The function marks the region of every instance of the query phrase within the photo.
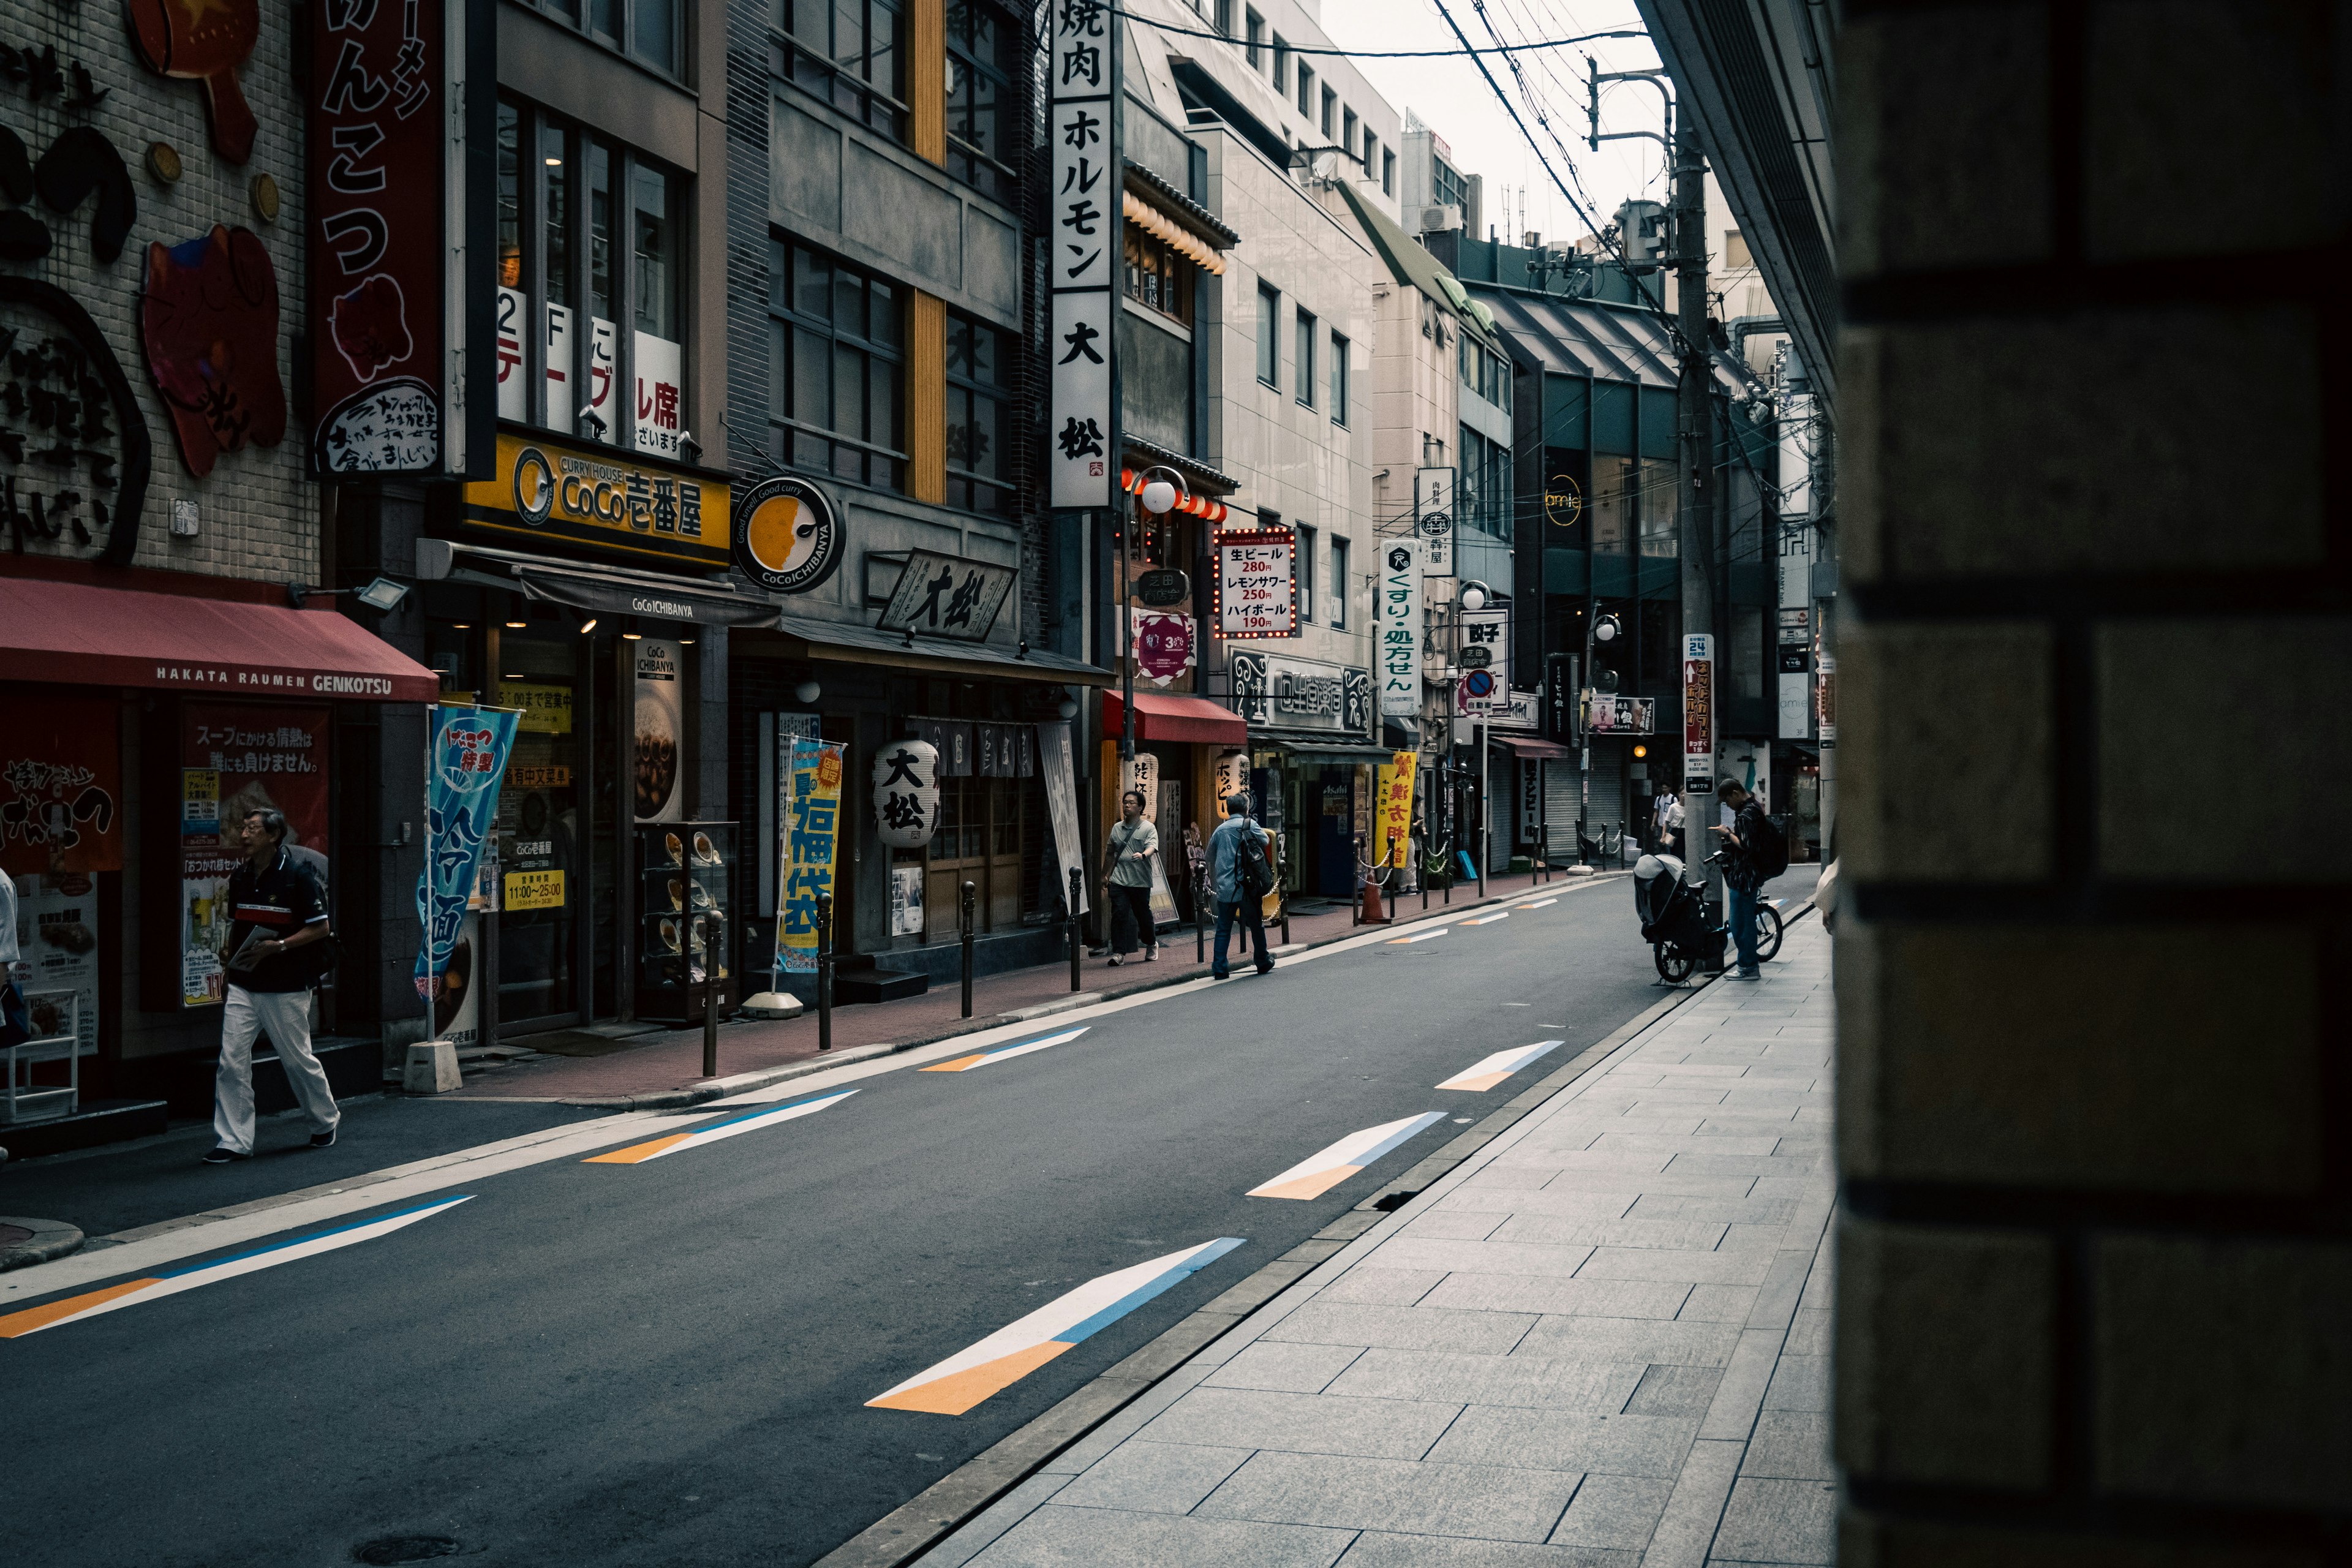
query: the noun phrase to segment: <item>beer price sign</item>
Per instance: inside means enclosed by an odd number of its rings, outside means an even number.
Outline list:
[[[1288,531],[1279,530],[1218,535],[1218,567],[1214,612],[1221,636],[1233,639],[1289,637],[1298,636],[1295,536]]]

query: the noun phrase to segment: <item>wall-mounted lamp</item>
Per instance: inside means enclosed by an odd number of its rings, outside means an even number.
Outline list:
[[[818,681],[812,679],[800,682],[794,689],[794,698],[803,705],[812,705],[817,702],[822,694],[822,687]]]
[[[598,624],[598,617],[590,616],[581,624],[579,630],[582,635],[585,635],[593,631]]]

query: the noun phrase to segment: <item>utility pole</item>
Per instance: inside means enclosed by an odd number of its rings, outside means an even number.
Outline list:
[[[1707,318],[1707,264],[1705,230],[1704,163],[1695,126],[1685,120],[1673,131],[1672,231],[1677,285],[1677,324],[1682,348],[1678,416],[1681,465],[1677,489],[1682,618],[1684,637],[1704,633],[1712,640],[1716,622],[1713,584],[1706,569],[1714,491],[1709,482],[1713,447],[1710,421],[1711,362]],[[1684,801],[1688,857],[1703,861],[1716,841],[1709,830],[1717,818],[1713,796],[1715,760],[1719,752],[1717,692],[1707,693],[1707,753],[1703,784],[1696,757],[1685,757]],[[1706,877],[1709,906],[1722,903],[1720,873],[1710,867]],[[1708,660],[1708,679],[1719,685],[1720,657]]]

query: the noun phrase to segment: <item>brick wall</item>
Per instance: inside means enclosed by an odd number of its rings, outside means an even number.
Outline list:
[[[1941,5],[1854,0],[1840,41],[1844,554],[1843,852],[1853,917],[1838,932],[1843,1184],[1835,1443],[1848,1485],[1842,1561],[1855,1564],[2341,1563],[2352,1471],[2352,1110],[2340,979],[2352,839],[2341,822],[2352,663],[2344,499],[2324,478],[2329,440],[2351,434],[2332,350],[2344,342],[2346,14],[2338,5],[2207,1]]]
[[[36,161],[65,129],[85,125],[101,132],[130,168],[138,215],[118,258],[101,264],[89,247],[95,195],[66,216],[33,203],[56,238],[46,259],[1,267],[63,287],[85,306],[107,336],[145,413],[154,472],[141,517],[135,565],[254,579],[315,582],[319,556],[316,488],[305,476],[309,456],[294,396],[303,374],[296,363],[295,338],[305,328],[304,142],[294,83],[297,6],[261,3],[259,41],[236,74],[259,124],[253,154],[243,166],[229,163],[212,149],[201,83],[161,79],[142,64],[120,5],[29,0],[0,10],[0,43],[16,49],[54,47],[62,69],[79,62],[106,98],[93,110],[67,107],[72,89],[36,98],[20,83],[0,79],[0,123],[21,138]],[[215,223],[253,230],[270,254],[278,289],[278,368],[292,413],[285,439],[275,448],[253,447],[222,454],[208,479],[194,479],[183,463],[171,420],[149,374],[139,334],[140,294],[150,241],[173,245],[206,235]],[[176,184],[166,185],[145,169],[147,148],[157,141],[175,149],[184,171]],[[282,204],[274,225],[257,217],[250,193],[253,180],[265,173],[275,180]],[[170,539],[168,525],[175,499],[198,502],[201,531],[194,539]],[[88,556],[68,536],[52,552]]]

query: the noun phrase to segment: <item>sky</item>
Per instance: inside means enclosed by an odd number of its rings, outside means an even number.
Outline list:
[[[1380,59],[1357,57],[1357,68],[1401,110],[1410,109],[1450,145],[1456,168],[1484,177],[1485,222],[1507,240],[1528,228],[1549,238],[1571,239],[1590,231],[1572,211],[1473,62],[1465,58]],[[1569,149],[1603,223],[1629,195],[1665,199],[1664,152],[1654,139],[1604,142],[1597,152],[1585,145],[1588,52],[1603,71],[1654,68],[1660,61],[1645,37],[1520,53],[1516,58],[1542,110]],[[1460,47],[1433,0],[1322,0],[1322,21],[1335,46],[1351,50]],[[1639,32],[1643,26],[1633,0],[1484,0],[1486,17],[1508,44],[1621,28]],[[1601,131],[1659,131],[1662,101],[1658,89],[1643,83],[1603,84]],[[1486,56],[1487,64],[1555,165],[1560,155],[1522,97],[1503,57]],[[1448,8],[1475,46],[1494,42],[1472,0],[1445,0]]]

